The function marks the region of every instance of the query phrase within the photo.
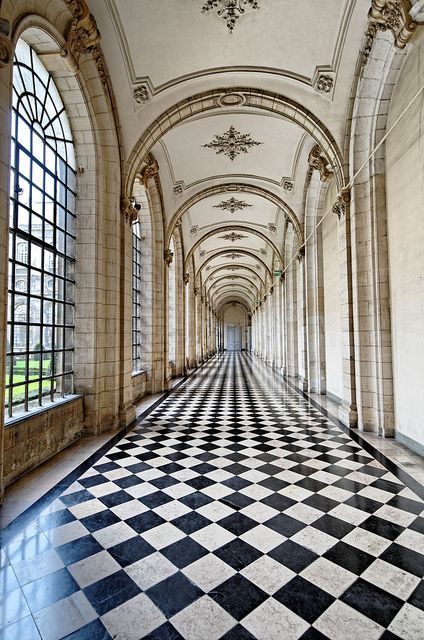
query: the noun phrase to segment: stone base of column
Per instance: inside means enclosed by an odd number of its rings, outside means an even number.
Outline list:
[[[346,426],[350,428],[357,428],[358,416],[356,406],[352,405],[349,403],[341,402],[343,403],[339,406],[338,413],[338,417],[341,422]]]
[[[306,392],[307,390],[308,392],[308,379],[304,377],[299,377],[299,380],[298,385],[301,390]]]
[[[126,427],[133,422],[136,418],[136,412],[134,404],[129,404],[125,406],[119,408],[118,419],[120,428]]]

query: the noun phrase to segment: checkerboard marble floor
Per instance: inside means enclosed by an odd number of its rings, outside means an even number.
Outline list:
[[[166,399],[27,524],[2,548],[0,639],[5,640],[107,640],[180,640],[320,640],[424,640],[424,504],[402,475],[387,469],[349,436],[259,362],[242,353],[215,357]]]

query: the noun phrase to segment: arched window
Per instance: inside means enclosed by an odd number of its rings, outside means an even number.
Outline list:
[[[132,303],[133,307],[132,316],[132,368],[134,372],[141,370],[141,243],[140,222],[136,221],[133,225],[133,233],[132,276],[133,280],[132,289]]]
[[[21,39],[16,46],[13,75],[10,224],[8,326],[6,388],[7,413],[9,418],[73,392],[74,269],[75,255],[75,160],[72,136],[64,106],[52,77],[32,48]]]

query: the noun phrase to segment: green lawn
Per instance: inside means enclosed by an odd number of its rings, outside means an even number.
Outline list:
[[[22,360],[17,360],[14,366],[13,382],[14,384],[26,381],[25,380],[24,372],[25,366],[25,362]],[[23,401],[25,397],[25,385],[23,384],[13,388],[13,404]],[[39,381],[35,382],[30,382],[28,388],[29,398],[37,396],[39,391]],[[42,382],[42,393],[47,393],[50,391],[51,383],[49,379]],[[47,374],[48,367],[50,366],[50,359],[42,361],[42,370],[43,376]],[[37,367],[37,374],[29,374],[29,379],[39,377],[38,368],[39,362],[34,360],[33,363],[33,368]],[[6,377],[6,384],[8,384],[8,374]],[[15,372],[22,370],[22,374]]]

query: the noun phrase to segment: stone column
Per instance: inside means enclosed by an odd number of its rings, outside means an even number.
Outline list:
[[[342,403],[339,407],[339,418],[346,426],[355,427],[357,423],[356,388],[355,377],[355,366],[353,312],[352,287],[352,275],[351,266],[352,262],[351,241],[350,191],[345,191],[338,199],[332,210],[339,218],[338,230],[339,252],[340,280],[341,315],[342,353],[343,365],[343,394]]]

